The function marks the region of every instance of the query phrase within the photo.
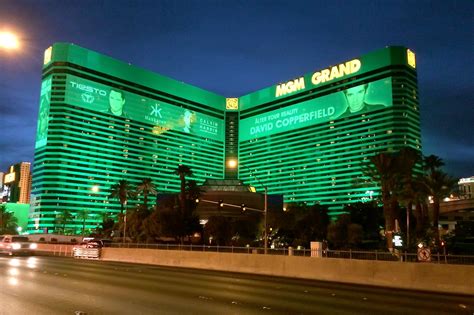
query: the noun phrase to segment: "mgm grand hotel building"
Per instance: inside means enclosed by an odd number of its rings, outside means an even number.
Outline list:
[[[266,186],[269,193],[283,195],[284,203],[319,203],[329,206],[331,216],[339,214],[345,205],[375,198],[380,190],[376,187],[355,185],[356,179],[361,179],[363,167],[371,156],[380,152],[394,151],[407,146],[421,151],[419,108],[415,54],[405,47],[387,47],[360,57],[343,60],[329,66],[237,98],[229,98],[134,66],[73,44],[57,43],[45,51],[32,183],[32,198],[28,229],[30,233],[52,231],[58,216],[66,210],[78,218],[81,211],[88,211],[87,227],[95,227],[101,220],[100,213],[119,213],[119,201],[109,197],[111,186],[125,178],[133,187],[144,178],[152,178],[158,191],[166,193],[179,192],[179,178],[174,172],[179,164],[189,166],[195,174],[190,178],[201,184],[206,180],[237,179],[256,188],[261,194]],[[231,166],[229,161],[238,161],[236,168]],[[76,220],[77,226],[82,226],[82,219]]]

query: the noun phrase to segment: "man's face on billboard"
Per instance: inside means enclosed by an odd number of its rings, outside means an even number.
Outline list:
[[[121,93],[117,91],[111,90],[110,94],[109,95],[109,102],[111,109],[112,113],[121,112],[124,105],[125,101]]]
[[[365,96],[366,92],[366,87],[365,85],[361,85],[348,89],[345,93],[348,105],[351,111],[357,111],[362,109],[364,105]]]

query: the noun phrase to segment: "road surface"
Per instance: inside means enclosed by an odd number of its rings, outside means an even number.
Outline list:
[[[61,257],[10,257],[0,256],[0,314],[161,314],[470,314],[474,314],[474,296],[469,296],[427,293],[313,281],[309,281],[187,269],[170,268],[146,265],[85,260],[77,260]]]

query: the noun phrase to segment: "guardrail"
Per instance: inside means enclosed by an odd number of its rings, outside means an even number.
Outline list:
[[[193,245],[167,244],[133,243],[112,243],[107,245],[108,247],[121,248],[141,248],[167,250],[197,251],[208,252],[235,253],[260,254],[264,254],[264,247],[247,247],[225,246]],[[419,262],[417,253],[403,252],[400,251],[393,253],[386,251],[365,251],[343,250],[326,250],[322,252],[322,258],[336,258],[366,260],[389,261],[412,262]],[[474,255],[456,255],[437,253],[433,253],[428,261],[424,263],[455,264],[474,265]],[[279,248],[275,249],[269,248],[267,254],[270,255],[301,256],[306,257],[317,256],[309,249],[299,249],[291,248]]]

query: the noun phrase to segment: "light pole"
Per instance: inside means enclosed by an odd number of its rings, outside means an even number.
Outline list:
[[[257,176],[253,174],[251,170],[246,166],[243,164],[238,164],[242,167],[248,170],[249,171],[251,176],[253,176],[264,190],[264,208],[263,212],[264,218],[264,254],[267,254],[268,250],[268,229],[267,224],[268,202],[268,190],[267,186],[262,183]],[[235,160],[229,160],[228,165],[229,167],[233,168],[237,166],[237,161]]]

